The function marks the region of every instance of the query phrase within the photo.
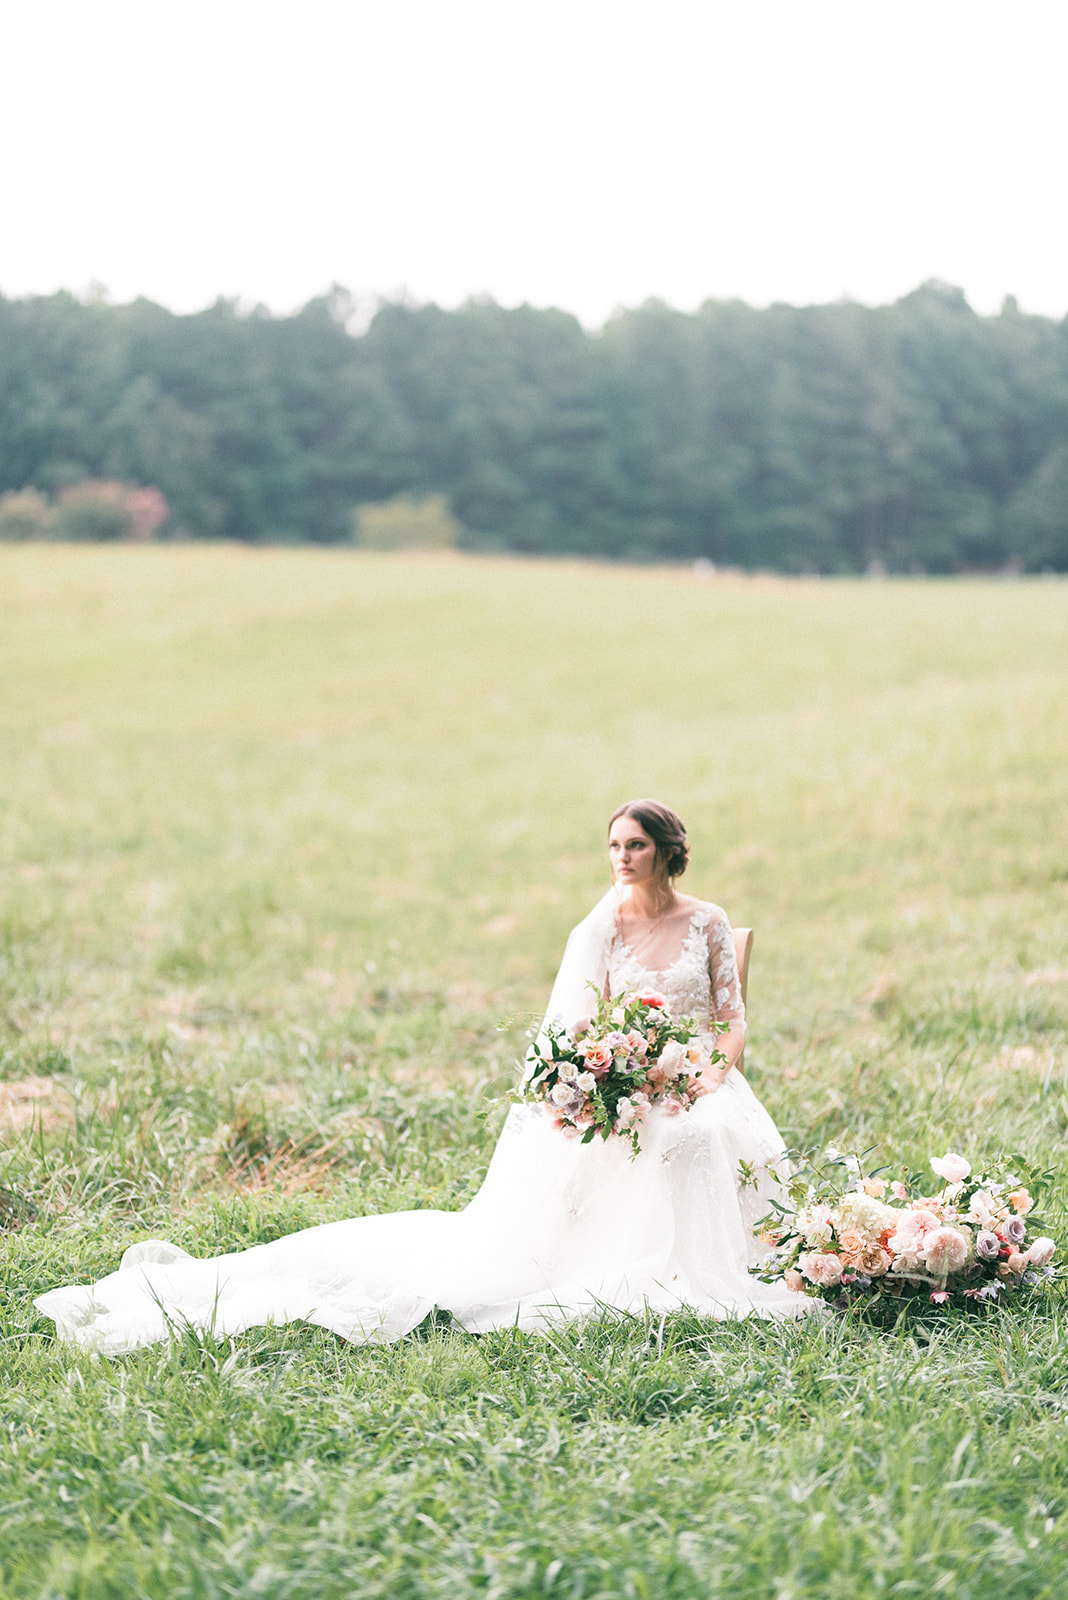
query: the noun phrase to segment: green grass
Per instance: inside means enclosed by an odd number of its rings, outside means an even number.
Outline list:
[[[1068,1395],[1061,1290],[1031,1305],[890,1332],[848,1321],[792,1327],[608,1320],[553,1335],[469,1337],[437,1323],[390,1350],[354,1348],[302,1326],[171,1345],[104,1362],[56,1346],[30,1301],[43,1288],[108,1272],[131,1239],[161,1234],[204,1254],[361,1211],[465,1203],[484,1173],[525,1026],[544,1001],[565,933],[604,885],[603,824],[621,798],[655,793],[682,811],[696,846],[687,886],[756,928],[749,1073],[791,1142],[878,1145],[881,1160],[919,1165],[948,1145],[984,1159],[1007,1152],[1050,1174],[1048,1220],[1068,1240],[1068,843],[1068,588],[1062,582],[777,582],[574,565],[335,552],[19,547],[0,549],[0,1180],[3,1400],[0,1428],[0,1597],[520,1597],[785,1600],[945,1594],[960,1600],[1058,1600],[1068,1582]]]

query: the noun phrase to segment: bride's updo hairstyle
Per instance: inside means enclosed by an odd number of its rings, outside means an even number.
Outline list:
[[[654,800],[640,799],[623,804],[615,811],[609,821],[609,832],[613,823],[621,817],[630,817],[637,821],[655,844],[658,857],[663,863],[668,877],[673,879],[684,874],[689,858],[689,846],[686,830],[680,818],[669,808]]]

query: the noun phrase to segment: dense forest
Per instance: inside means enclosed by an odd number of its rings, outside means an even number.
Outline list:
[[[977,316],[958,289],[932,282],[886,308],[844,303],[804,308],[711,301],[689,315],[655,302],[620,314],[591,334],[566,312],[471,303],[455,311],[385,302],[364,330],[351,333],[352,303],[340,289],[288,317],[242,311],[227,301],[195,315],[177,315],[144,300],[121,306],[83,302],[68,294],[0,301],[0,493],[16,506],[78,506],[75,490],[88,479],[162,494],[138,513],[154,536],[333,543],[352,540],[354,508],[402,497],[445,497],[466,548],[708,562],[791,571],[1068,569],[1068,324],[1021,313],[1010,299],[997,317]]]

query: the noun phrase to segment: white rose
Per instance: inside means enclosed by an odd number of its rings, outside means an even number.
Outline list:
[[[970,1163],[958,1154],[948,1151],[940,1158],[931,1158],[930,1165],[934,1172],[950,1184],[958,1184],[968,1177],[971,1171]]]
[[[658,1066],[666,1079],[671,1080],[677,1078],[685,1065],[687,1060],[686,1046],[677,1041],[669,1041],[665,1046],[658,1060]]]
[[[1040,1237],[1033,1242],[1026,1253],[1029,1262],[1037,1267],[1043,1267],[1047,1265],[1054,1255],[1056,1247],[1054,1241],[1047,1237]]]

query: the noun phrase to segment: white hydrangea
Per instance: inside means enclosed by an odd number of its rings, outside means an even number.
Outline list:
[[[837,1207],[839,1229],[854,1228],[870,1240],[874,1240],[887,1228],[896,1224],[899,1213],[866,1193],[858,1191],[845,1194]]]

